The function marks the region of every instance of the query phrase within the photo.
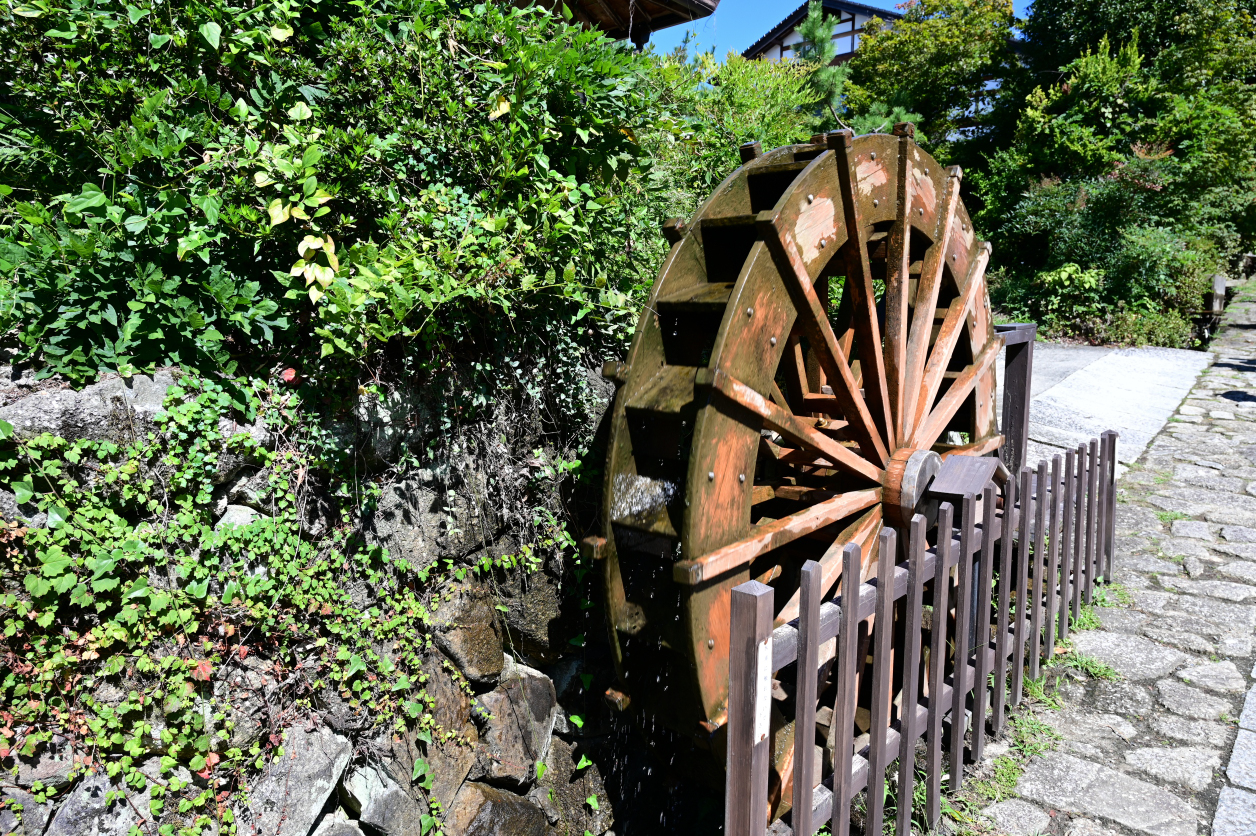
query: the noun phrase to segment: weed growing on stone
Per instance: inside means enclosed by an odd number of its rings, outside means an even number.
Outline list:
[[[1063,653],[1055,657],[1050,664],[1054,666],[1062,666],[1076,670],[1091,678],[1112,681],[1119,679],[1120,675],[1110,666],[1093,657],[1078,652],[1070,647]]]
[[[1166,524],[1176,520],[1186,520],[1190,519],[1190,516],[1184,513],[1175,511],[1161,511],[1156,513],[1156,515],[1161,522]]]
[[[1120,606],[1127,607],[1133,605],[1133,597],[1127,588],[1119,583],[1111,583],[1096,586],[1094,590],[1094,606],[1105,607],[1116,607]]]
[[[1078,616],[1071,619],[1070,624],[1071,629],[1075,631],[1089,630],[1096,629],[1102,626],[1094,605],[1087,604],[1083,604],[1080,608]]]

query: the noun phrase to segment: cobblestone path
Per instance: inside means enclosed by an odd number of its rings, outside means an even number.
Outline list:
[[[1057,748],[1030,763],[1016,786],[1020,797],[989,810],[1001,829],[1013,834],[1052,833],[1077,836],[1138,833],[1156,836],[1248,836],[1256,833],[1256,685],[1253,675],[1253,633],[1256,628],[1256,294],[1246,290],[1227,311],[1225,327],[1213,344],[1215,359],[1137,463],[1118,483],[1115,580],[1128,592],[1117,606],[1096,608],[1103,627],[1074,634],[1074,649],[1116,669],[1121,679],[1067,681],[1061,686],[1062,710],[1038,712],[1063,737]]]

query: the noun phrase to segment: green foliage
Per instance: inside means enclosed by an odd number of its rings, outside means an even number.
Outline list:
[[[853,113],[917,123],[918,130],[934,140],[931,150],[946,162],[955,136],[970,134],[980,126],[994,94],[987,81],[1004,76],[1013,59],[1009,46],[1013,21],[1012,4],[1006,0],[913,0],[905,5],[904,17],[891,25],[875,16],[866,26],[857,51],[849,62],[848,101]]]
[[[623,315],[636,277],[622,246],[629,213],[621,196],[626,177],[639,167],[634,128],[643,109],[639,63],[625,47],[539,10],[425,0],[368,3],[302,2],[240,8],[198,4],[158,15],[145,5],[130,12],[105,0],[78,0],[68,9],[29,5],[11,21],[8,66],[14,100],[47,101],[51,106],[0,117],[0,137],[12,192],[0,207],[0,272],[19,287],[21,336],[29,356],[74,379],[171,363],[235,374],[241,346],[273,352],[291,344],[357,360],[393,338],[437,340],[463,335],[485,316],[502,320],[560,299],[564,314]]]
[[[834,120],[839,120],[838,113],[844,110],[843,93],[850,71],[849,63],[834,64],[837,54],[837,45],[832,41],[836,20],[825,15],[822,3],[817,0],[811,0],[806,18],[798,25],[796,32],[803,38],[797,53],[799,59],[815,66],[809,78],[815,95],[822,108],[827,108]]]
[[[643,185],[653,191],[664,216],[685,216],[692,212],[740,163],[736,148],[747,141],[759,141],[764,149],[808,140],[815,125],[812,115],[816,99],[809,83],[811,66],[798,62],[749,61],[731,52],[721,64],[709,53],[700,53],[688,61],[682,53],[659,58],[650,56],[650,70],[646,78],[658,111],[652,130],[641,134],[642,149],[652,163]],[[651,229],[650,241],[659,240]]]

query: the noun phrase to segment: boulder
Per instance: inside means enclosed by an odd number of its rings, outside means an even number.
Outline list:
[[[229,505],[247,506],[265,514],[271,509],[269,503],[272,491],[269,479],[271,472],[266,468],[258,471],[250,472],[246,471],[238,475],[225,486],[225,493]]]
[[[17,836],[42,836],[56,806],[51,802],[38,802],[33,795],[15,787],[6,787],[0,791],[0,834],[17,834]]]
[[[222,515],[215,524],[215,531],[233,527],[245,526],[262,517],[255,509],[246,506],[229,504]]]
[[[150,804],[153,795],[148,787],[139,793],[121,781],[114,783],[104,772],[86,775],[61,802],[43,836],[127,836],[135,826],[145,833],[152,828]],[[159,759],[151,758],[139,766],[140,772],[152,779],[164,781],[161,777]],[[111,791],[115,794],[112,803],[107,798]]]
[[[543,762],[548,753],[557,714],[557,699],[552,681],[539,671],[512,662],[503,673],[501,685],[480,698],[478,715],[483,726],[481,742],[477,748],[477,768],[480,775],[488,781],[526,790],[535,780],[537,761]]]
[[[422,403],[416,390],[395,390],[379,393],[365,393],[360,396],[356,409],[358,447],[371,464],[381,464],[394,461],[403,444],[423,435],[431,421],[430,413]]]
[[[152,375],[138,375],[128,378],[113,377],[76,391],[69,389],[51,389],[35,392],[0,409],[0,419],[12,424],[16,433],[24,437],[31,437],[46,432],[70,440],[86,439],[124,442],[138,439],[153,426],[153,420],[162,410],[162,404],[168,390],[175,382],[171,370],[161,370]]]
[[[531,801],[500,789],[476,782],[468,782],[463,785],[445,819],[444,830],[446,836],[545,836],[548,828],[546,815]]]
[[[310,836],[366,836],[357,822],[349,819],[342,810],[338,810],[324,817]]]
[[[49,745],[41,747],[37,754],[29,758],[20,755],[16,758],[17,764],[16,783],[21,787],[30,789],[37,781],[44,786],[60,789],[68,785],[70,773],[74,762],[73,750],[63,738],[56,738]]]
[[[502,637],[491,592],[482,585],[465,584],[457,589],[450,600],[446,600],[433,615],[432,625],[435,644],[469,680],[478,685],[493,685],[498,681],[503,666]]]
[[[459,535],[450,532],[448,522],[453,516],[444,494],[420,479],[384,486],[377,507],[366,515],[363,527],[368,543],[387,549],[392,557],[406,560],[414,571],[422,570],[436,561],[440,556],[465,553],[456,547],[461,545]]]
[[[344,807],[357,816],[358,821],[378,836],[409,836],[413,833],[421,833],[423,817],[427,809],[401,787],[387,768],[377,764],[367,764],[349,768],[341,782],[340,795]]]
[[[546,770],[529,796],[542,808],[556,833],[573,836],[588,832],[597,836],[609,830],[613,820],[612,808],[597,764],[591,763],[579,768],[584,751],[579,745],[575,746],[555,737],[545,760]],[[599,809],[593,810],[586,801],[591,795],[599,799]]]
[[[320,816],[327,801],[336,789],[352,756],[352,746],[348,739],[321,728],[308,732],[299,728],[289,728],[286,734],[283,757],[272,761],[249,794],[247,808],[236,810],[238,836],[306,836]]]
[[[0,520],[10,522],[15,521],[29,528],[41,528],[45,526],[47,521],[47,514],[39,510],[33,503],[17,504],[16,495],[10,491],[0,488]]]

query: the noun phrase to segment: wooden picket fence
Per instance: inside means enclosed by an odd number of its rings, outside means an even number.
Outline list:
[[[865,835],[882,833],[887,771],[897,759],[897,834],[910,834],[918,739],[925,739],[925,820],[932,828],[940,819],[944,745],[949,749],[949,789],[962,786],[965,764],[981,761],[986,734],[1001,735],[1007,707],[1021,703],[1025,675],[1035,680],[1084,603],[1091,603],[1095,581],[1111,578],[1114,540],[1116,433],[1109,431],[1091,442],[1007,479],[1000,491],[991,481],[980,495],[963,495],[957,507],[943,501],[938,513],[938,546],[926,547],[926,518],[916,514],[901,552],[893,528],[881,532],[876,573],[849,599],[843,585],[834,601],[821,601],[821,566],[812,560],[803,567],[800,617],[773,630],[773,589],[753,580],[734,588],[732,602],[725,835],[746,836],[798,834],[810,836],[830,820],[834,836],[849,834],[851,801],[866,789]],[[818,695],[835,693],[824,746],[817,743],[821,733],[793,735],[793,757],[784,759],[772,751],[772,679],[787,679],[789,665],[796,665],[795,730],[816,729]],[[778,762],[792,763],[792,776],[776,775],[775,787],[792,786],[792,810],[784,817],[769,823],[769,770]],[[845,547],[842,579],[859,576],[862,556],[857,545]],[[859,708],[867,710],[867,729],[855,735]]]

